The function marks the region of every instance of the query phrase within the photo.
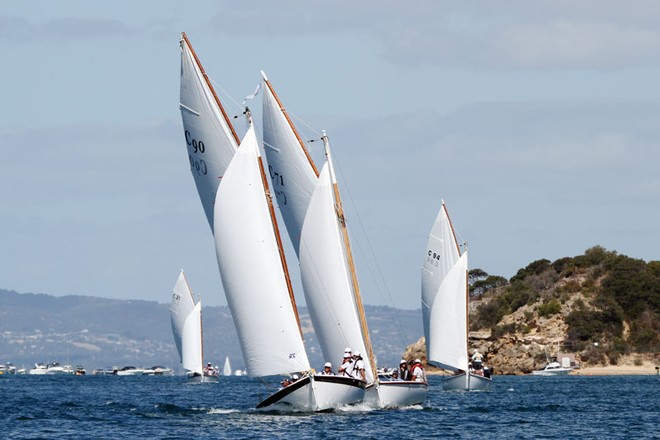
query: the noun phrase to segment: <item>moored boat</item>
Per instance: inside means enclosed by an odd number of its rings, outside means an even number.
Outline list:
[[[531,373],[534,375],[541,376],[557,376],[566,375],[570,373],[573,369],[572,367],[566,367],[562,366],[559,362],[554,361],[547,364],[543,369],[539,370],[535,370]]]

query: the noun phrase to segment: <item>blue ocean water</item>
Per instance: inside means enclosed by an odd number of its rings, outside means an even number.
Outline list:
[[[358,407],[331,413],[290,415],[262,413],[253,409],[256,403],[274,389],[277,383],[242,377],[221,378],[218,384],[187,384],[184,377],[50,376],[0,376],[0,439],[212,439],[235,438],[386,439],[412,438],[423,439],[455,438],[504,439],[565,439],[660,438],[660,376],[562,377],[495,377],[492,391],[479,393],[442,392],[439,377],[431,377],[428,396],[423,406],[394,410],[370,410]]]

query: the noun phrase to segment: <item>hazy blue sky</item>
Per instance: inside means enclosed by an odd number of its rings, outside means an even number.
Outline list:
[[[459,235],[470,245],[470,265],[508,278],[532,260],[576,255],[596,244],[645,261],[659,259],[660,181],[660,3],[653,1],[388,1],[204,1],[176,2],[4,1],[0,1],[0,47],[3,57],[0,121],[0,287],[19,291],[167,301],[181,266],[186,270],[193,289],[203,295],[205,304],[225,305],[211,235],[189,171],[179,110],[179,35],[185,30],[230,113],[241,112],[240,100],[254,89],[264,68],[289,111],[312,130],[328,131],[340,177],[365,303],[419,308],[420,269],[429,230],[444,197]],[[258,120],[262,105],[259,98],[251,103]],[[236,129],[245,132],[242,119]]]

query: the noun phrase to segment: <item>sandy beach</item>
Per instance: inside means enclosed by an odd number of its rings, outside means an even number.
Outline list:
[[[591,367],[587,367],[574,370],[569,374],[574,375],[600,376],[609,375],[656,375],[658,372],[655,365],[651,363],[645,363],[639,366],[635,365],[622,365]]]

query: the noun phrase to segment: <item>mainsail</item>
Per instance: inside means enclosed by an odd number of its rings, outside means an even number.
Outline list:
[[[329,149],[326,144],[327,159],[319,177],[309,205],[302,230],[299,258],[301,274],[306,301],[315,332],[327,362],[340,358],[345,347],[350,346],[356,351],[360,351],[364,358],[367,382],[371,384],[374,380],[371,349],[366,321],[362,322],[363,313],[360,294],[345,227],[345,222]],[[324,134],[323,142],[327,143],[327,138]]]
[[[264,72],[262,72],[264,83],[262,119],[263,117],[263,137],[264,149],[268,163],[268,170],[281,213],[295,251],[299,254],[300,237],[307,208],[317,180],[318,172],[304,144]]]
[[[250,375],[255,376],[265,376],[310,370],[309,362],[305,350],[299,322],[273,211],[253,126],[250,124],[247,133],[225,173],[216,195],[215,212],[215,241],[217,258],[224,289],[237,331],[243,355]]]
[[[181,53],[180,108],[191,170],[209,224],[213,230],[214,205],[217,188],[238,146],[239,139],[202,66],[184,32],[180,41]]]
[[[467,251],[461,253],[444,201],[429,235],[426,253],[422,268],[422,308],[428,360],[430,364],[446,369],[468,371],[467,344],[467,272],[468,268]]]
[[[174,286],[170,308],[171,324],[176,346],[183,366],[186,370],[195,373],[202,374],[202,355],[201,312],[201,301],[195,302],[194,298],[183,271],[182,270]]]

